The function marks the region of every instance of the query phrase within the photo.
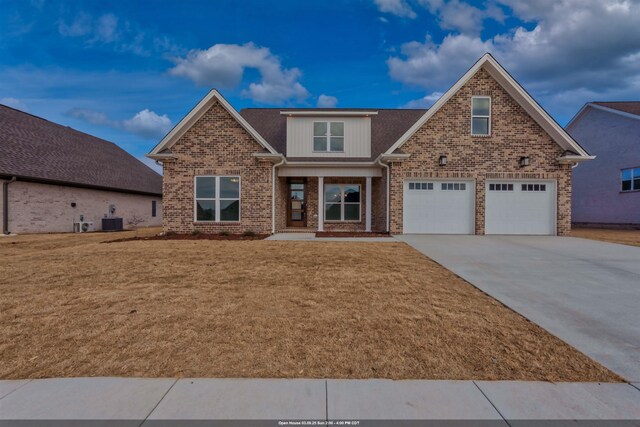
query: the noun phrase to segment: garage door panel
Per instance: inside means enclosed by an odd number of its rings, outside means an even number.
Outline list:
[[[404,185],[404,196],[403,223],[404,233],[410,234],[414,233],[437,234],[473,234],[474,228],[474,181],[406,181]]]
[[[486,188],[485,219],[485,234],[516,234],[549,235],[555,234],[555,204],[556,190],[554,181],[529,181],[523,182],[487,181]]]

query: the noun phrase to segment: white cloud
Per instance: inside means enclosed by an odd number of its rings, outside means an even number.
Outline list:
[[[26,104],[22,101],[16,98],[10,97],[5,97],[0,99],[0,104],[2,104],[13,108],[19,110],[26,112],[28,112],[28,108]]]
[[[160,138],[167,134],[172,129],[172,122],[166,114],[161,116],[147,109],[145,109],[135,114],[132,118],[122,122],[122,127],[126,130],[134,134],[147,138]]]
[[[467,70],[484,52],[489,51],[520,81],[542,101],[570,97],[574,110],[581,104],[594,98],[603,99],[624,93],[621,89],[636,90],[635,97],[640,84],[640,2],[626,0],[539,0],[531,2],[522,0],[499,0],[519,18],[534,23],[533,28],[519,27],[512,31],[487,39],[467,34],[450,34],[440,43],[434,43],[428,35],[425,42],[412,42],[402,45],[401,54],[390,57],[387,62],[392,79],[432,91],[445,89]]]
[[[318,98],[317,103],[317,107],[320,108],[334,108],[338,104],[338,100],[336,97],[323,94],[321,94]]]
[[[430,108],[438,99],[442,97],[443,92],[435,91],[421,98],[414,100],[410,101],[403,106],[405,108],[415,108],[419,109],[426,108]]]
[[[161,116],[148,109],[144,109],[136,114],[131,118],[126,120],[111,120],[105,113],[89,109],[74,108],[65,113],[69,116],[77,118],[92,124],[111,127],[117,129],[121,129],[146,139],[157,139],[162,137],[170,131],[173,125],[171,121],[166,114]]]
[[[230,44],[216,44],[205,50],[196,49],[191,51],[183,58],[174,58],[175,66],[168,71],[170,75],[187,78],[200,86],[211,86],[225,88],[237,87],[241,82],[246,69],[256,69],[262,78],[259,83],[251,83],[248,88],[242,91],[243,95],[261,103],[270,104],[281,104],[292,99],[302,101],[310,95],[307,90],[299,81],[302,74],[298,68],[287,69],[282,67],[280,59],[267,48],[259,47],[252,43],[242,45]]]
[[[479,34],[483,27],[484,20],[490,18],[503,23],[505,17],[503,11],[494,4],[488,4],[482,9],[471,5],[463,1],[457,0],[451,0],[447,1],[441,0],[420,0],[420,3],[428,9],[430,13],[436,16],[441,28],[447,30],[452,30],[467,34]]]
[[[407,2],[406,0],[374,0],[374,2],[378,8],[380,12],[392,14],[401,17],[409,18],[413,19],[417,17],[417,15],[415,12]]]

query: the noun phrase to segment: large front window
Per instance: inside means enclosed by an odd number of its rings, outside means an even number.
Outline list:
[[[475,136],[486,136],[490,135],[491,129],[491,98],[487,96],[478,96],[472,98],[472,126],[471,133]]]
[[[313,122],[313,151],[318,152],[344,152],[344,122]]]
[[[621,191],[633,191],[640,190],[640,167],[635,168],[623,169],[621,171]]]
[[[209,221],[222,222],[229,221],[236,222],[240,220],[240,177],[236,176],[199,176],[195,178],[195,217],[196,221]]]
[[[360,221],[360,209],[361,205],[360,190],[360,185],[354,184],[350,184],[338,185],[330,184],[325,186],[325,221]]]

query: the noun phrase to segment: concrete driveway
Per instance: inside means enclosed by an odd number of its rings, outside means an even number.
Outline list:
[[[406,235],[398,238],[563,340],[629,381],[640,381],[640,248],[576,238],[541,236],[496,236]]]

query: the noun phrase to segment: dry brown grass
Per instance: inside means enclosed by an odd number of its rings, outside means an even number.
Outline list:
[[[628,245],[636,246],[640,246],[640,230],[614,229],[577,228],[573,228],[571,232],[570,236],[575,237],[584,238]]]
[[[291,377],[544,380],[561,381],[618,381],[618,377],[571,347],[505,307],[440,266],[402,243],[235,241],[135,241],[101,245],[98,241],[124,236],[120,233],[112,235],[23,236],[0,239],[0,356],[0,379],[83,376],[201,377]]]

